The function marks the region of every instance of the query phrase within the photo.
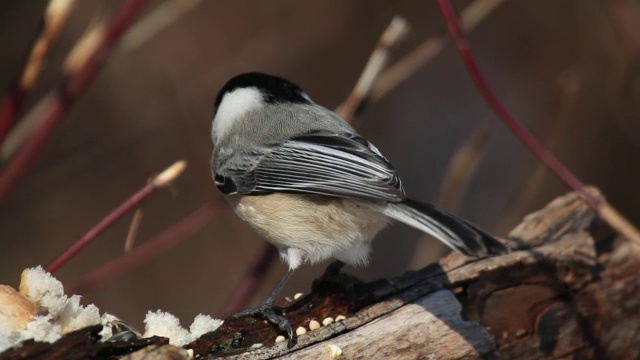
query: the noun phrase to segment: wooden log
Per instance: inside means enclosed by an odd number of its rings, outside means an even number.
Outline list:
[[[640,251],[635,245],[618,238],[595,219],[595,213],[576,195],[572,193],[555,200],[542,210],[528,216],[504,240],[514,251],[508,255],[477,260],[454,254],[420,271],[407,273],[386,283],[380,282],[370,290],[378,301],[361,309],[344,321],[303,335],[296,347],[288,350],[285,344],[266,345],[261,348],[237,353],[232,348],[207,354],[207,358],[252,359],[279,358],[330,358],[330,344],[341,348],[343,359],[393,358],[412,359],[425,358],[454,359],[503,358],[507,359],[622,358],[640,358],[640,282],[635,275],[640,269]],[[290,316],[296,318],[295,310]]]
[[[366,283],[352,279],[347,291],[338,292],[321,282],[314,284],[314,291],[300,300],[280,303],[294,327],[304,326],[308,332],[300,336],[298,344],[289,350],[285,342],[275,343],[277,333],[269,324],[249,319],[228,321],[216,331],[205,335],[187,346],[198,358],[251,359],[293,359],[298,358],[329,359],[361,359],[384,358],[419,359],[541,359],[640,358],[640,250],[638,246],[618,237],[596,219],[594,212],[576,195],[571,193],[553,201],[545,208],[528,216],[504,240],[514,251],[501,257],[475,259],[453,254],[421,270],[408,272],[399,277]],[[29,354],[29,346],[40,347],[34,354],[44,350],[61,355],[59,348],[71,342],[64,338],[51,345],[27,343],[21,349],[21,354]],[[309,332],[309,321],[345,314],[347,318]],[[83,354],[91,353],[92,343],[104,353],[110,344],[89,342],[83,342]],[[145,358],[164,358],[163,352],[147,348]],[[0,354],[0,359],[15,357],[14,353]]]

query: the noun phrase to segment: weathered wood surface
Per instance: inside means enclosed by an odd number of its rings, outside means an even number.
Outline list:
[[[281,359],[317,359],[328,358],[328,344],[338,346],[349,359],[387,359],[410,358],[416,356],[415,349],[429,349],[428,353],[424,352],[421,356],[427,355],[434,359],[449,358],[461,359],[474,358],[480,353],[485,359],[498,359],[496,349],[492,339],[488,332],[475,322],[463,320],[460,314],[461,307],[454,294],[446,290],[438,290],[428,295],[416,300],[343,335],[282,356]]]
[[[419,271],[409,272],[399,277],[370,283],[354,282],[347,294],[335,291],[329,286],[316,284],[312,293],[292,303],[285,302],[288,317],[294,326],[308,326],[309,321],[339,314],[347,315],[347,319],[303,334],[295,347],[288,349],[285,343],[274,344],[276,332],[262,321],[240,320],[226,323],[219,329],[186,346],[194,351],[197,358],[260,359],[330,358],[329,345],[337,346],[342,352],[340,359],[400,358],[405,359],[501,359],[640,358],[640,247],[619,238],[595,218],[594,213],[573,193],[555,200],[542,210],[528,216],[504,240],[513,250],[510,254],[493,258],[475,259],[453,254]],[[150,351],[146,358],[163,358],[160,352]],[[50,347],[63,346],[61,340]],[[67,358],[75,358],[71,352]]]
[[[381,281],[372,290],[376,298],[389,298],[366,307],[344,321],[303,335],[295,348],[287,349],[285,344],[273,345],[226,357],[231,359],[296,358],[329,358],[328,345],[338,345],[346,359],[395,358],[409,359],[426,358],[450,359],[503,358],[507,359],[622,358],[640,358],[640,285],[640,251],[637,246],[618,238],[595,218],[595,214],[573,193],[555,200],[542,210],[530,215],[504,239],[515,251],[505,256],[477,260],[454,254],[420,271],[407,273],[386,283]],[[217,352],[211,358],[223,355]]]

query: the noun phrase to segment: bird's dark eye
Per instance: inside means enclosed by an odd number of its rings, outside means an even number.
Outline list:
[[[217,187],[223,194],[228,194],[237,193],[237,188],[233,181],[230,179],[221,175],[216,173],[214,177],[214,180]]]

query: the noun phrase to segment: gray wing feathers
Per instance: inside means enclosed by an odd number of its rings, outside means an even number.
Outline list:
[[[296,141],[288,141],[265,157],[255,169],[256,190],[277,191],[285,191],[298,190],[318,194],[356,198],[365,198],[379,201],[384,200],[388,201],[401,200],[404,196],[400,183],[394,171],[389,165],[379,161],[373,161],[342,150],[312,143]]]
[[[272,192],[286,192],[314,194],[381,201],[401,201],[405,196],[402,185],[393,168],[375,147],[359,136],[351,134],[337,134],[318,131],[287,140],[275,146],[261,150],[261,154],[250,154],[236,153],[216,170],[216,182],[220,188],[224,183],[228,193],[261,194]]]

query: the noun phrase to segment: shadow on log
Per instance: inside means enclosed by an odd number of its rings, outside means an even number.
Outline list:
[[[594,212],[573,192],[555,200],[543,209],[526,217],[504,240],[514,250],[510,254],[494,258],[475,259],[453,254],[419,271],[409,272],[397,278],[366,283],[351,278],[347,291],[336,292],[330,283],[316,282],[312,293],[298,300],[280,304],[294,327],[305,327],[309,332],[299,337],[298,345],[288,350],[286,342],[275,343],[277,333],[264,322],[245,319],[225,323],[215,331],[184,347],[192,350],[197,358],[254,359],[278,358],[347,359],[399,358],[404,359],[428,358],[447,359],[493,359],[640,358],[640,277],[640,247],[619,238],[595,218]],[[345,314],[346,319],[309,331],[309,322]],[[62,346],[64,339],[48,346]],[[37,345],[28,342],[23,348]]]

